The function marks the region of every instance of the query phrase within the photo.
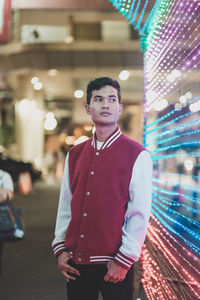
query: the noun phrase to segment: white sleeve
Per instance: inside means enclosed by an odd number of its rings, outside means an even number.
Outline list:
[[[151,210],[152,188],[152,161],[150,155],[147,151],[142,151],[139,155],[133,167],[131,180],[129,187],[129,195],[130,197],[125,215],[125,221],[122,230],[122,244],[115,258],[118,263],[127,268],[129,268],[133,263],[139,259],[144,241],[146,234]]]
[[[71,219],[71,203],[72,195],[70,186],[69,169],[69,163],[68,165],[69,157],[69,152],[66,157],[64,172],[61,185],[59,201],[57,216],[56,221],[55,233],[55,237],[52,243],[53,250],[55,255],[57,255],[61,252],[62,252],[67,249],[64,245],[65,235],[67,228]]]
[[[1,182],[1,187],[9,190],[13,192],[14,191],[14,187],[12,178],[8,172],[0,170]]]

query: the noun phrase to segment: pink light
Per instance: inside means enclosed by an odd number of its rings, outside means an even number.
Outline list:
[[[161,267],[165,268],[168,267],[171,273],[174,268],[181,279],[190,287],[190,294],[188,294],[188,290],[186,290],[183,285],[182,288],[186,297],[195,298],[199,299],[200,295],[200,290],[194,289],[193,282],[200,288],[200,284],[196,278],[195,280],[194,273],[198,274],[197,279],[200,276],[198,264],[190,265],[191,257],[195,261],[197,261],[197,257],[193,256],[191,252],[185,249],[180,245],[182,247],[182,251],[178,250],[177,246],[178,242],[171,236],[161,224],[159,220],[152,214],[148,234],[148,238],[151,242],[151,245],[158,255],[159,253],[158,248],[162,251],[166,258],[166,263],[169,262],[166,266],[164,260],[162,265],[156,263],[154,253],[152,257],[152,250],[150,251],[145,244],[142,254],[142,268],[143,272],[142,277],[142,281],[145,291],[147,295],[148,299],[162,299],[166,300],[171,299],[177,299],[176,288],[174,291],[173,286],[169,280],[163,276],[163,270],[161,270]],[[193,268],[190,271],[186,269],[187,264],[189,268]],[[154,226],[152,223],[153,221],[155,224]],[[178,279],[176,275],[173,276]],[[172,267],[169,265],[172,264]],[[192,291],[193,297],[191,294]]]

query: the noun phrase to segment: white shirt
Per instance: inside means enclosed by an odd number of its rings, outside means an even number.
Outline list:
[[[14,190],[13,181],[9,173],[6,172],[2,170],[0,170],[0,187],[3,188],[7,189],[13,192]]]

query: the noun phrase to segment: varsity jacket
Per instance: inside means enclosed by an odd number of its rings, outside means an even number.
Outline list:
[[[52,244],[55,256],[64,251],[69,251],[74,262],[78,264],[106,264],[108,261],[113,260],[124,268],[129,269],[134,262],[140,257],[142,247],[146,234],[151,207],[151,190],[152,162],[149,154],[143,146],[121,133],[119,128],[103,143],[97,142],[95,136],[85,142],[71,148],[66,158],[65,168],[61,188],[55,232],[55,237]]]

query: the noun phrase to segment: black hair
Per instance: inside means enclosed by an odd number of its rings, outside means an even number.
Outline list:
[[[99,77],[89,82],[87,86],[87,92],[86,90],[87,96],[87,104],[90,104],[90,102],[92,95],[92,91],[94,90],[98,90],[107,85],[114,87],[117,90],[119,102],[121,101],[121,95],[120,86],[118,82],[118,81],[108,77]]]

